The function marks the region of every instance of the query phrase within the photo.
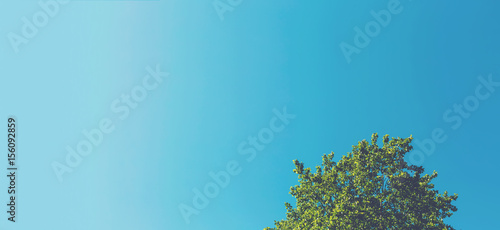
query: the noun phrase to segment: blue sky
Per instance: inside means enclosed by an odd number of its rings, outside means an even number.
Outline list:
[[[351,150],[352,145],[376,132],[396,137],[413,137],[423,143],[429,143],[435,130],[441,130],[447,138],[422,158],[415,158],[430,174],[434,170],[440,174],[435,183],[438,190],[459,194],[457,213],[446,222],[458,229],[499,229],[500,225],[495,220],[499,201],[492,198],[498,189],[496,164],[500,159],[496,145],[500,124],[499,117],[500,87],[486,87],[479,78],[500,82],[500,26],[497,22],[499,5],[494,1],[433,2],[416,0],[366,2],[302,1],[243,1],[238,5],[220,1],[230,7],[221,20],[211,1],[163,1],[73,1],[60,6],[26,43],[19,45],[17,54],[7,34],[22,34],[24,17],[30,20],[44,9],[35,1],[8,2],[1,10],[0,28],[4,37],[0,43],[2,64],[1,120],[15,114],[19,122],[18,222],[11,224],[3,213],[0,228],[15,229],[202,229],[262,229],[285,217],[284,202],[294,202],[288,189],[297,183],[292,160],[298,159],[310,167],[320,164],[322,155],[334,151],[337,158]],[[65,164],[68,146],[75,149],[86,137],[82,132],[96,129],[104,118],[111,120],[115,130],[104,135],[101,142],[59,181],[53,167],[54,162]],[[203,191],[207,184],[216,183],[209,173],[227,170],[228,164],[241,171],[230,176],[230,181],[200,210],[188,217],[189,225],[179,210],[181,204],[193,207],[194,188]],[[112,103],[142,86],[150,68],[170,73],[135,106],[123,120],[112,108]],[[356,48],[357,27],[364,31],[367,24],[379,29],[370,40],[347,60],[340,47],[343,42]],[[250,147],[249,139],[260,134],[270,138],[250,161],[242,152]],[[369,12],[389,12],[394,11],[384,27]],[[286,125],[278,116],[284,109],[294,116]],[[466,117],[455,111],[455,104],[465,104]],[[283,128],[269,137],[270,122]],[[7,202],[7,193],[2,191],[0,198]],[[0,184],[8,185],[7,178],[1,177]]]

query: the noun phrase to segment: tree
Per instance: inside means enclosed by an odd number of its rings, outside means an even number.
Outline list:
[[[294,172],[298,174],[299,184],[291,187],[290,194],[296,198],[297,204],[295,209],[290,203],[285,203],[287,211],[285,220],[275,221],[275,228],[265,228],[265,230],[277,229],[282,230],[310,230],[385,229],[455,229],[442,221],[447,217],[451,217],[457,209],[451,202],[457,200],[458,194],[448,195],[447,190],[441,195],[430,181],[438,176],[437,172],[422,175],[425,169],[421,166],[409,165],[404,159],[405,154],[412,150],[411,142],[413,138],[393,138],[389,141],[389,135],[384,135],[382,148],[377,145],[378,133],[372,135],[371,144],[364,140],[360,141],[357,146],[353,146],[353,150],[341,158],[336,164],[333,160],[334,153],[323,155],[321,166],[316,166],[316,172],[312,173],[310,168],[304,168],[304,164],[294,159],[295,168]]]

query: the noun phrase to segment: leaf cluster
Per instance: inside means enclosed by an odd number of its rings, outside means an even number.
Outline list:
[[[299,185],[291,186],[290,193],[297,200],[296,208],[285,202],[287,212],[285,220],[275,221],[275,228],[265,228],[265,230],[277,229],[290,230],[311,230],[384,229],[455,229],[444,223],[444,219],[452,216],[458,209],[450,203],[458,198],[458,194],[450,195],[446,191],[441,194],[435,189],[431,181],[439,175],[435,171],[430,175],[424,174],[424,168],[420,166],[410,165],[404,160],[405,154],[412,150],[411,142],[413,137],[389,139],[388,135],[383,136],[383,146],[377,146],[378,134],[374,133],[371,139],[371,143],[365,140],[358,142],[348,154],[344,156],[337,162],[333,161],[334,153],[323,155],[322,166],[316,166],[314,173],[310,168],[304,168],[304,164],[294,159],[295,168],[294,172],[298,175]]]

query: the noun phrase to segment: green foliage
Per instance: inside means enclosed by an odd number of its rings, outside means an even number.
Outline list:
[[[437,176],[437,172],[423,175],[424,168],[420,166],[410,165],[404,160],[405,154],[412,150],[411,142],[412,137],[404,139],[398,137],[390,140],[388,135],[383,136],[383,147],[378,147],[377,142],[378,136],[375,132],[372,136],[371,144],[364,140],[353,146],[353,150],[336,163],[333,161],[334,153],[323,156],[323,162],[321,166],[316,166],[316,172],[311,172],[311,168],[304,168],[304,164],[294,159],[296,169],[292,170],[298,175],[300,184],[292,187],[290,193],[297,199],[297,207],[293,208],[291,204],[285,203],[287,211],[286,220],[275,221],[275,228],[265,228],[265,230],[277,229],[282,230],[318,230],[371,229],[455,229],[442,221],[447,217],[451,217],[458,209],[450,203],[458,198],[458,194],[450,195],[445,191],[442,195],[436,190],[431,182]]]

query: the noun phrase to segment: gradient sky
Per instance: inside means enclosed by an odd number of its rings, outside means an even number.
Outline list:
[[[211,0],[199,1],[162,0],[158,1],[74,1],[60,7],[57,13],[16,53],[9,42],[8,33],[20,34],[23,27],[22,17],[30,19],[43,8],[35,1],[7,1],[0,9],[2,81],[0,93],[1,120],[15,114],[18,120],[18,223],[6,222],[7,214],[1,210],[0,229],[106,229],[239,230],[262,229],[285,217],[284,202],[295,202],[288,189],[297,183],[292,160],[298,159],[310,168],[321,163],[321,155],[335,151],[337,160],[361,139],[369,139],[373,132],[398,137],[412,136],[421,141],[431,138],[433,130],[442,129],[447,139],[421,161],[427,173],[437,170],[436,189],[458,194],[458,212],[446,222],[458,229],[500,229],[497,219],[499,201],[493,197],[499,189],[497,163],[500,159],[497,147],[500,125],[500,88],[492,92],[483,87],[481,93],[488,94],[458,126],[442,117],[446,112],[474,96],[480,82],[478,75],[500,83],[500,44],[499,3],[492,1],[433,2],[420,0],[400,0],[400,13],[392,14],[390,22],[348,63],[339,46],[343,41],[354,46],[355,27],[363,28],[374,19],[370,11],[386,10],[391,1],[339,2],[322,0],[313,2],[289,0],[243,2],[224,14],[224,21],[219,18]],[[54,161],[63,162],[67,154],[66,146],[74,147],[85,138],[81,131],[95,129],[103,118],[110,118],[115,126],[113,130],[60,184],[51,165]],[[237,175],[187,224],[178,209],[180,204],[192,205],[193,189],[201,189],[213,180],[208,173],[224,170],[230,161],[237,161],[243,171]],[[122,120],[110,108],[112,103],[141,83],[147,73],[146,66],[156,67],[171,74]],[[237,147],[250,136],[257,136],[275,116],[274,109],[282,111],[284,107],[295,116],[249,163]],[[8,202],[5,188],[0,194],[1,203]],[[0,178],[0,187],[8,185],[6,176]]]

